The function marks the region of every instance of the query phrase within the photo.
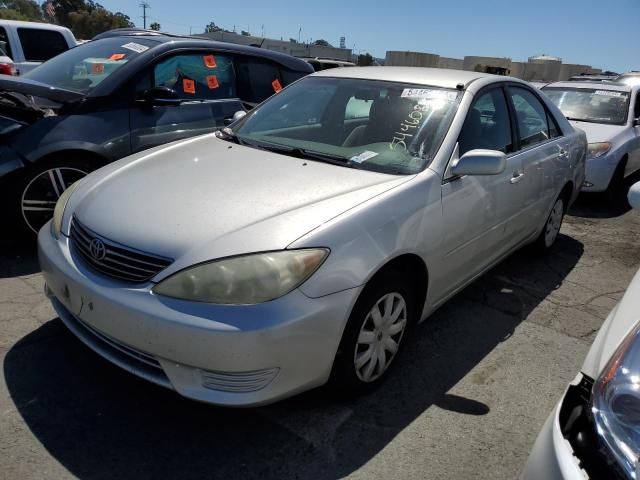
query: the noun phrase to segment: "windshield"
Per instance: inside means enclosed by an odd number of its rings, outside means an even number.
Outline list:
[[[544,92],[556,105],[568,119],[588,122],[621,125],[626,124],[629,100],[629,96],[627,92],[599,89],[543,88]]]
[[[255,110],[233,130],[239,141],[263,147],[275,147],[280,151],[288,149],[321,159],[323,155],[340,165],[398,174],[412,174],[424,169],[434,157],[454,115],[461,96],[459,91],[391,82],[341,78],[307,77],[289,87]]]
[[[89,92],[122,66],[153,46],[157,45],[157,43],[146,39],[126,37],[117,37],[93,41],[73,48],[51,59],[24,75],[25,78],[38,81],[57,88],[74,91],[85,94]]]

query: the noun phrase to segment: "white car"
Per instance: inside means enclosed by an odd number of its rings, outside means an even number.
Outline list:
[[[7,20],[0,20],[0,48],[4,54],[12,60],[15,70],[14,74],[21,75],[30,71],[45,61],[50,59],[67,50],[76,46],[76,40],[72,32],[67,28],[61,26],[44,23]],[[8,72],[0,70],[0,73],[8,74]]]
[[[638,271],[620,302],[612,311],[600,330],[585,360],[581,371],[570,385],[546,422],[534,445],[522,476],[521,480],[592,479],[640,479],[640,386],[640,271]],[[630,189],[628,197],[633,208],[640,209],[640,181]]]
[[[607,191],[614,200],[624,195],[624,179],[640,169],[640,84],[634,86],[621,84],[597,82],[557,82],[546,86],[542,90],[560,109],[574,127],[585,131],[589,143],[586,166],[586,178],[581,191],[590,192],[600,192]]]

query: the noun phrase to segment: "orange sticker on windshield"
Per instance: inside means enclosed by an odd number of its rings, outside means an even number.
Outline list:
[[[283,88],[279,80],[277,79],[275,79],[272,83],[273,90],[277,93],[283,89]]]
[[[209,68],[216,68],[217,65],[216,62],[214,55],[204,55],[203,58],[205,66]]]
[[[104,64],[102,63],[93,63],[92,66],[92,74],[100,74],[104,73]]]
[[[126,54],[120,53],[113,53],[109,58],[109,60],[113,61],[117,61],[121,60],[125,58]]]
[[[196,93],[194,80],[187,79],[183,79],[183,90],[185,93],[194,94]]]
[[[220,86],[216,76],[215,75],[211,75],[206,77],[207,84],[209,89],[216,89]]]

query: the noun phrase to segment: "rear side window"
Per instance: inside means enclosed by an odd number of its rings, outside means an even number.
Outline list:
[[[510,119],[506,101],[501,88],[495,88],[479,96],[470,109],[460,134],[459,141],[459,154],[461,155],[473,149],[484,149],[497,150],[508,154],[513,151]]]
[[[233,59],[229,56],[206,52],[204,53],[175,55],[159,62],[153,69],[153,86],[164,86],[175,90],[182,99],[205,100],[237,98],[236,77]]]
[[[17,31],[23,50],[26,61],[39,62],[43,62],[48,60],[69,49],[68,45],[63,35],[55,31],[30,28],[18,28]]]
[[[558,130],[553,119],[549,116],[547,111],[540,101],[533,93],[526,89],[518,87],[510,87],[509,89],[516,115],[520,138],[520,144],[521,148],[527,148],[546,141],[550,139],[558,136]]]
[[[0,27],[0,55],[7,56],[13,59],[10,42],[6,30],[2,27]]]
[[[238,85],[239,97],[245,102],[253,104],[258,104],[283,88],[287,84],[281,76],[279,65],[269,61],[257,58],[245,57],[239,57],[237,61],[238,81]]]

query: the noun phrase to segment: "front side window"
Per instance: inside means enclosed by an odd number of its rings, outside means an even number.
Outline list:
[[[510,87],[509,90],[512,102],[515,110],[520,139],[520,148],[527,148],[546,141],[553,137],[549,127],[547,110],[533,93],[526,89],[518,87]]]
[[[473,149],[488,149],[509,153],[513,151],[511,128],[509,114],[505,98],[501,88],[495,88],[479,96],[472,106],[463,125],[459,138],[459,154],[461,155]]]
[[[338,78],[306,77],[273,97],[251,113],[233,130],[239,141],[246,144],[274,150],[294,156],[302,154],[306,157],[350,167],[399,174],[413,174],[426,167],[435,155],[456,111],[462,93],[456,90],[371,80]],[[360,117],[359,122],[348,122],[346,117],[355,111],[355,100]]]
[[[156,44],[157,43],[136,37],[134,42],[130,37],[116,37],[92,41],[76,47],[65,52],[46,62],[27,73],[25,77],[57,88],[74,91],[86,94],[124,65]]]
[[[209,100],[233,98],[237,97],[235,69],[233,59],[228,56],[214,53],[204,52],[203,53],[181,54],[172,56],[157,63],[153,69],[153,86],[161,86],[170,88],[176,91],[179,97],[186,100]]]
[[[252,57],[238,56],[236,62],[238,81],[238,95],[244,102],[255,105],[263,101],[286,86],[293,80],[290,75],[285,79],[281,74],[279,65],[264,59]],[[300,77],[293,77],[296,79]]]
[[[551,87],[542,89],[545,93],[569,120],[573,120],[587,122],[620,125],[626,124],[629,101],[629,93],[623,91],[607,90],[605,85],[601,88],[569,88]]]
[[[68,45],[62,34],[56,31],[31,28],[18,28],[17,31],[26,61],[43,62],[52,58],[69,49]]]

